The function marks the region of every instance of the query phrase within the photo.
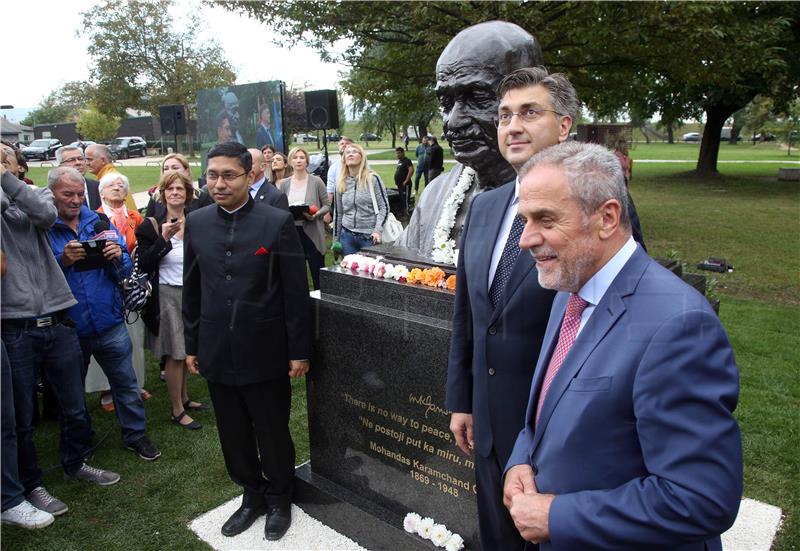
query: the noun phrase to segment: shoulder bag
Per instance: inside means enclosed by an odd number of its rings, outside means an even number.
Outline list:
[[[385,224],[384,224],[381,236],[381,243],[390,244],[395,242],[403,231],[403,227],[401,222],[397,220],[391,211],[389,210]],[[372,202],[376,217],[379,215],[379,210],[376,199],[374,188],[374,180],[369,186]],[[389,208],[388,201],[387,203],[387,211]]]
[[[150,276],[141,269],[139,265],[138,243],[132,254],[133,268],[129,277],[123,279],[120,284],[123,298],[123,304],[126,321],[130,324],[135,322],[141,312],[145,307],[149,298],[152,293],[152,285],[150,281]],[[158,236],[158,226],[155,218],[149,217],[147,219],[153,226],[156,236]],[[136,315],[131,322],[132,314]]]

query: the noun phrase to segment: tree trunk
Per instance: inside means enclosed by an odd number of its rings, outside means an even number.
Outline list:
[[[714,105],[706,109],[706,122],[703,133],[698,160],[695,172],[697,176],[718,176],[717,163],[720,144],[720,137],[721,131],[725,122],[738,107],[727,105]]]
[[[671,123],[667,125],[668,143],[670,144],[674,144],[674,128],[672,123]]]

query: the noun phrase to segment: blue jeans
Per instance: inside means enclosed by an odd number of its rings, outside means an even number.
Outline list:
[[[2,512],[16,506],[24,500],[24,490],[19,479],[16,426],[13,396],[13,386],[10,366],[4,344],[0,341],[0,365],[2,376],[0,383],[0,390],[2,394],[0,400],[2,431],[2,462],[0,466],[2,470],[2,479],[0,486],[2,493]]]
[[[125,323],[123,322],[97,336],[80,338],[80,345],[83,355],[82,381],[85,381],[91,356],[94,356],[108,379],[118,421],[121,427],[123,441],[127,444],[131,444],[145,435],[145,413],[132,363],[132,344]],[[84,414],[90,424],[88,411]]]
[[[60,410],[60,450],[62,467],[67,474],[74,474],[83,463],[91,435],[91,426],[88,422],[85,408],[84,389],[81,377],[81,351],[75,329],[61,323],[46,327],[24,327],[10,320],[2,320],[2,340],[6,348],[10,364],[16,425],[19,478],[26,493],[43,484],[42,475],[32,437],[32,421],[34,405],[34,388],[37,369],[44,370],[55,391]]]
[[[422,167],[418,165],[416,169],[414,181],[414,187],[415,193],[418,192],[420,176],[424,176],[425,186],[427,187],[429,180],[429,173],[427,167]]]
[[[353,254],[358,252],[363,248],[374,245],[370,234],[366,234],[356,233],[342,227],[341,234],[339,240],[342,246],[342,254],[345,255]]]

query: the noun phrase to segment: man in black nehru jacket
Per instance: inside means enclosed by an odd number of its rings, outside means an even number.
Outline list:
[[[187,216],[184,240],[184,269],[183,310],[188,368],[206,377],[217,420],[222,451],[230,478],[244,489],[242,505],[222,526],[223,536],[234,536],[246,530],[259,517],[266,513],[265,535],[268,540],[279,540],[290,527],[295,453],[288,425],[291,399],[290,378],[303,376],[308,370],[311,351],[310,301],[307,288],[304,255],[290,212],[253,200],[248,190],[254,179],[251,153],[241,144],[231,142],[215,145],[208,153],[207,178],[209,191],[216,204],[196,210]]]

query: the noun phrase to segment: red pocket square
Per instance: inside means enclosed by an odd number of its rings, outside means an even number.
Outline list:
[[[264,255],[268,254],[269,252],[267,249],[262,246],[254,253],[255,256]]]

